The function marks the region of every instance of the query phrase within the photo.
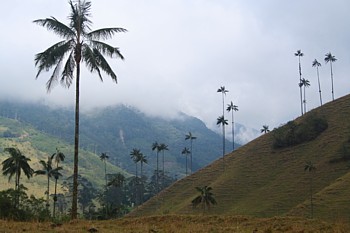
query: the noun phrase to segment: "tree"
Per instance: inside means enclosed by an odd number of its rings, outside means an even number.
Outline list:
[[[201,204],[202,205],[203,213],[206,209],[209,210],[210,206],[211,205],[216,205],[217,203],[212,192],[212,188],[208,186],[204,186],[202,187],[196,187],[196,189],[199,193],[199,195],[192,200],[192,204],[194,208],[195,207]]]
[[[305,55],[300,51],[302,50],[297,50],[296,54],[295,52],[294,55],[298,57],[299,63],[299,83],[300,84],[302,79],[301,64],[301,62],[300,58]],[[302,89],[300,85],[299,86],[300,90],[300,95],[301,111],[302,116],[303,114],[303,104]]]
[[[56,153],[55,153],[50,157],[55,160],[56,164],[56,168],[60,167],[59,166],[59,163],[65,159],[65,155],[56,148]],[[54,199],[53,214],[54,219],[56,215],[56,211],[57,193],[57,184],[59,177],[59,175],[57,174],[55,175],[54,176],[55,180],[54,195]]]
[[[301,81],[300,85],[303,86],[304,92],[304,101],[303,99],[304,107],[304,113],[306,113],[306,87],[309,87],[310,85],[310,84],[309,80],[308,80],[304,78],[302,78]]]
[[[184,155],[185,155],[186,161],[185,159],[186,163],[185,161],[186,167],[186,177],[188,173],[187,171],[189,170],[187,169],[188,167],[187,162],[187,158],[188,154],[192,153],[191,152],[186,146],[182,151],[181,153]]]
[[[46,85],[48,93],[59,79],[62,85],[69,88],[73,81],[74,77],[74,70],[76,79],[75,88],[75,117],[74,152],[73,187],[71,219],[77,219],[78,188],[78,166],[79,144],[79,113],[80,77],[80,65],[83,61],[91,72],[96,71],[101,81],[103,81],[101,71],[104,71],[107,75],[111,77],[113,81],[117,82],[117,77],[105,58],[104,55],[112,58],[114,57],[124,59],[123,55],[120,53],[119,48],[113,47],[104,42],[99,41],[100,39],[105,40],[110,39],[115,33],[122,32],[126,32],[126,29],[120,28],[105,28],[92,31],[90,26],[92,25],[90,10],[91,8],[91,2],[86,0],[74,2],[70,0],[69,3],[71,10],[69,17],[70,22],[67,26],[53,17],[44,19],[40,19],[33,21],[35,23],[46,28],[55,33],[63,39],[47,49],[43,52],[39,53],[35,56],[35,64],[38,68],[38,72],[36,78],[40,75],[42,71],[47,71],[53,67],[53,72]]]
[[[217,118],[217,125],[222,125],[223,141],[223,167],[225,167],[224,161],[225,149],[225,125],[229,125],[228,124],[227,120],[223,117],[225,116],[221,116]]]
[[[152,151],[156,151],[157,160],[156,175],[156,187],[158,193],[159,190],[159,157],[160,147],[160,143],[159,145],[157,141],[153,143],[152,146]]]
[[[311,212],[311,218],[313,218],[313,189],[312,185],[313,185],[312,179],[313,175],[312,173],[314,173],[316,169],[316,168],[311,161],[309,161],[305,164],[304,169],[304,171],[306,171],[310,173],[310,196]]]
[[[38,175],[46,175],[47,179],[47,189],[46,193],[47,197],[46,203],[46,207],[49,208],[50,203],[49,205],[50,187],[50,178],[53,177],[57,177],[61,176],[61,173],[58,171],[62,170],[62,167],[53,168],[52,165],[52,157],[50,156],[49,155],[47,161],[41,160],[39,162],[42,166],[43,169],[34,171],[35,174]]]
[[[192,174],[193,169],[192,165],[193,161],[193,140],[197,139],[197,137],[193,136],[191,132],[190,132],[186,135],[185,136],[185,140],[190,140],[190,171]]]
[[[318,86],[320,99],[320,104],[322,107],[322,102],[321,87],[319,75],[319,71],[318,67],[322,66],[321,65],[321,63],[320,63],[315,59],[312,63],[312,67],[316,67],[317,73]]]
[[[109,158],[109,155],[108,157],[107,152],[102,152],[100,156],[101,161],[105,162],[104,163],[105,180],[105,186],[107,189],[107,170],[106,163]]]
[[[232,101],[231,100],[230,104],[227,105],[227,109],[226,109],[229,113],[231,110],[232,116],[231,115],[232,123],[232,132],[233,148],[233,152],[235,148],[234,131],[234,116],[233,112],[236,111],[238,111],[238,106],[234,105]]]
[[[168,145],[167,145],[163,143],[161,143],[160,146],[159,150],[162,151],[162,167],[163,173],[165,172],[164,167],[165,169],[164,162],[165,162],[164,157],[164,152],[168,150],[169,150]]]
[[[130,153],[131,158],[135,164],[136,165],[136,169],[135,176],[137,180],[138,175],[138,171],[137,164],[140,160],[140,155],[142,154],[140,150],[141,149],[138,149],[134,148]]]
[[[15,176],[15,191],[18,191],[20,185],[20,181],[21,171],[25,174],[28,179],[33,175],[34,171],[27,162],[31,161],[31,160],[22,154],[19,149],[11,147],[9,148],[5,148],[4,151],[9,153],[10,155],[11,156],[2,162],[2,167],[3,175],[8,176],[9,176],[9,182],[13,176],[14,174]]]
[[[260,133],[265,133],[265,134],[269,132],[270,132],[269,127],[268,125],[263,125],[263,127],[260,131],[262,132]]]
[[[216,91],[222,93],[222,101],[223,115],[223,117],[225,113],[224,106],[225,106],[224,101],[224,97],[225,97],[227,92],[230,92],[224,88],[226,87],[224,86],[222,86]]]
[[[332,92],[332,99],[334,102],[334,91],[333,78],[332,63],[338,60],[335,58],[336,57],[332,55],[330,51],[329,53],[325,54],[325,60],[324,58],[326,65],[329,62],[330,63],[331,75]]]

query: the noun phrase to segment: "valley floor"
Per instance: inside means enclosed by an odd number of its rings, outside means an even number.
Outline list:
[[[325,221],[286,217],[262,218],[256,218],[237,216],[220,216],[204,215],[202,216],[168,215],[157,216],[134,218],[124,218],[116,220],[102,221],[92,221],[78,220],[55,225],[48,222],[41,223],[35,222],[30,223],[26,222],[0,221],[0,233],[21,232],[31,233],[44,232],[74,232],[78,233],[89,232],[97,232],[110,233],[114,232],[127,233],[131,232],[136,233],[140,232],[165,233],[186,233],[190,232],[195,233],[213,232],[248,233],[272,233],[277,232],[292,233],[343,233],[350,232],[350,227],[349,223],[340,220],[335,222],[330,223]]]

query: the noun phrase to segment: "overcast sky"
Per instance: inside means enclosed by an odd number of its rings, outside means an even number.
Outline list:
[[[228,91],[225,100],[227,105],[231,100],[240,108],[235,114],[236,121],[248,127],[259,129],[266,123],[271,129],[300,115],[298,61],[294,54],[300,48],[305,55],[301,58],[303,77],[309,80],[312,86],[307,89],[307,108],[311,109],[319,106],[319,101],[316,71],[311,65],[315,57],[322,65],[320,69],[321,88],[324,102],[331,101],[330,65],[324,63],[325,54],[330,52],[339,60],[333,65],[335,98],[347,95],[350,89],[350,1],[345,0],[157,0],[92,0],[92,13],[93,29],[108,27],[123,27],[129,32],[118,34],[107,43],[119,48],[126,59],[123,61],[114,59],[109,62],[118,76],[118,84],[112,83],[106,74],[102,84],[96,74],[90,74],[84,68],[81,85],[81,108],[86,108],[122,103],[134,106],[148,113],[172,116],[179,111],[197,117],[205,122],[209,128],[216,128],[216,118],[222,114],[222,95],[216,91],[221,86],[225,86]],[[36,70],[33,56],[61,39],[56,35],[37,25],[32,23],[33,20],[53,16],[65,24],[70,10],[67,0],[13,0],[1,2],[0,26],[1,30],[0,57],[1,80],[0,91],[0,98],[16,98],[28,100],[38,100],[48,103],[74,105],[74,84],[69,90],[58,85],[47,95],[45,84],[52,72],[43,73],[35,81]]]

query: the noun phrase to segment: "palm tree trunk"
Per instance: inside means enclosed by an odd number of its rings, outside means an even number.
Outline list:
[[[303,102],[302,98],[303,100],[302,93],[302,88],[300,85],[300,93],[301,107],[301,115],[303,115]],[[300,78],[299,83],[301,83],[302,77],[301,79],[302,75],[301,70],[300,55],[299,57],[299,74]]]
[[[331,76],[332,90],[332,99],[334,102],[334,93],[333,78],[332,65],[332,61],[330,61],[331,72]]]
[[[317,71],[318,83],[319,90],[320,100],[320,104],[322,107],[322,102],[321,87],[320,83],[319,72],[318,67],[316,67]]]
[[[53,218],[55,218],[56,209],[57,195],[57,180],[55,177],[55,181],[54,196],[53,211]],[[58,168],[58,163],[57,166]]]
[[[47,174],[47,198],[46,203],[47,201],[46,205],[47,211],[49,208],[49,204],[50,206],[49,201],[49,174]]]
[[[235,148],[234,143],[234,118],[233,111],[234,111],[232,108],[231,112],[232,110],[232,133],[233,147],[233,152]]]
[[[157,194],[159,191],[159,153],[157,150],[157,165],[156,178],[156,182]]]
[[[193,170],[192,167],[192,137],[190,140],[191,145],[190,158],[190,173],[191,175]]]
[[[225,124],[223,123],[222,127],[223,125],[223,169],[225,170],[224,156],[225,154]]]
[[[75,131],[74,152],[74,161],[73,182],[73,190],[72,201],[71,216],[72,220],[77,218],[77,213],[78,185],[78,164],[79,144],[79,106],[80,76],[80,59],[79,62],[75,62],[77,63],[76,80],[76,96],[75,117]]]
[[[185,156],[186,162],[185,160],[186,168],[186,177],[188,173],[188,163],[187,159],[188,161],[187,154],[185,154]]]
[[[306,85],[304,85],[304,102],[303,100],[304,104],[304,113],[306,113]]]

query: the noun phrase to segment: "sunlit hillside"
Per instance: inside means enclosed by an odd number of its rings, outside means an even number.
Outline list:
[[[274,130],[241,147],[232,153],[226,155],[224,159],[220,159],[192,175],[180,180],[173,185],[132,212],[129,216],[140,216],[170,214],[202,214],[202,210],[198,208],[194,209],[190,203],[198,194],[195,189],[196,186],[211,186],[218,204],[209,210],[209,214],[226,215],[246,215],[259,217],[284,216],[290,215],[307,217],[311,215],[310,206],[310,188],[312,188],[315,217],[331,219],[347,217],[350,210],[350,175],[349,171],[350,143],[350,94],[326,104],[309,112],[303,116],[296,119],[289,125],[307,125],[309,120],[318,117],[326,120],[328,128],[319,134],[315,139],[295,145],[282,148],[274,148],[273,145],[278,131]],[[310,160],[317,169],[313,172],[304,171],[305,165]],[[285,131],[289,130],[285,125]],[[305,134],[310,133],[306,129]]]

